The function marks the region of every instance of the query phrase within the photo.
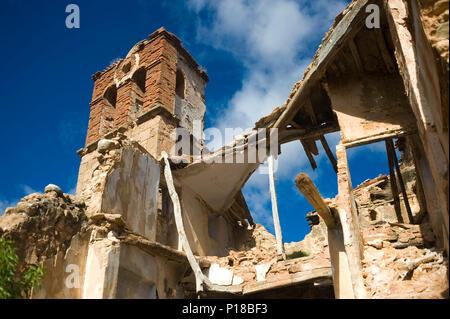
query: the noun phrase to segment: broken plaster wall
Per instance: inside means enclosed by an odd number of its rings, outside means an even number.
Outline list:
[[[231,227],[227,221],[221,216],[213,215],[205,203],[189,188],[185,186],[181,189],[181,200],[183,215],[183,221],[187,237],[194,254],[202,256],[224,256],[228,254],[227,248],[232,246],[232,232]]]
[[[415,128],[415,120],[413,116],[409,111],[408,102],[404,92],[403,84],[400,76],[396,76],[383,74],[365,74],[345,77],[338,80],[328,82],[326,87],[334,110],[337,116],[341,132],[342,142],[345,143],[389,133],[403,131],[411,130]]]
[[[123,299],[128,299],[139,298],[137,299],[179,298],[183,298],[183,288],[177,284],[182,280],[185,270],[185,266],[169,261],[165,258],[155,255],[151,255],[137,247],[123,243],[108,232],[107,236],[99,235],[99,238],[91,238],[91,242],[89,246],[89,253],[86,262],[86,266],[87,270],[85,276],[83,290],[83,298],[92,299],[110,299],[114,298]]]
[[[448,140],[449,97],[449,77],[448,73],[449,69],[449,0],[419,0],[420,17],[426,37],[432,48],[434,54],[439,80],[441,99],[441,109],[433,108],[434,116],[437,122],[437,129],[443,141]],[[446,150],[447,158],[449,153],[448,143],[443,145]],[[419,24],[415,23],[416,27]],[[434,105],[436,108],[438,105]]]
[[[160,167],[158,162],[148,155],[132,148],[123,148],[121,154],[121,158],[120,162],[116,163],[114,169],[109,172],[106,178],[102,199],[101,212],[111,214],[119,214],[131,230],[151,240],[155,240],[156,236],[156,230],[157,206],[160,172]]]
[[[125,137],[113,139],[118,145],[104,154],[94,151],[89,155],[90,161],[96,161],[97,165],[85,165],[93,169],[91,177],[79,193],[87,200],[87,214],[94,215],[99,213],[120,214],[126,223],[133,231],[142,235],[151,240],[156,240],[159,231],[155,225],[159,224],[172,230],[170,234],[162,228],[162,232],[170,237],[158,235],[163,241],[162,243],[178,249],[178,236],[172,225],[162,225],[170,222],[171,218],[168,213],[164,218],[158,217],[158,203],[161,199],[158,193],[160,171],[159,164],[135,142],[134,147],[126,146],[131,142]],[[190,187],[182,186],[178,190],[182,206],[185,230],[192,250],[199,255],[221,255],[226,254],[226,247],[232,246],[231,225],[221,216],[215,216],[197,194]],[[160,208],[160,214],[166,214]]]
[[[119,268],[120,245],[119,241],[111,236],[104,238],[95,238],[98,232],[94,231],[91,236],[86,264],[86,270],[83,287],[83,299],[110,299],[116,297],[117,280],[117,276]]]
[[[443,102],[448,96],[448,86],[440,84],[440,74],[448,72],[448,62],[444,63],[442,59],[437,64],[433,52],[433,40],[431,45],[424,30],[422,21],[434,16],[425,10],[421,11],[424,15],[421,20],[419,4],[415,1],[390,0],[385,2],[385,8],[395,48],[395,53],[400,73],[402,77],[412,110],[415,116],[421,143],[424,153],[419,157],[425,157],[427,162],[418,165],[419,174],[427,170],[427,164],[431,173],[431,180],[422,180],[423,185],[434,183],[439,200],[439,210],[431,210],[430,214],[436,214],[435,219],[443,221],[444,229],[434,228],[436,235],[441,238],[441,242],[447,242],[449,230],[448,207],[448,128],[445,122],[448,112],[448,99],[444,104]],[[448,42],[448,20],[447,22],[447,44]],[[426,179],[430,176],[420,176]],[[430,31],[426,22],[426,29]],[[433,199],[427,197],[427,201]]]
[[[129,140],[124,135],[110,140],[108,149],[94,150],[92,159],[99,163],[94,167],[91,179],[81,188],[80,195],[85,197],[87,205],[87,214],[95,220],[101,220],[104,216],[123,224],[129,230],[151,241],[156,241],[173,248],[180,250],[177,230],[174,228],[171,203],[162,203],[171,199],[167,195],[161,196],[165,186],[160,184],[160,165],[140,144]],[[85,286],[86,298],[122,298],[149,297],[168,298],[183,297],[183,291],[178,285],[187,270],[163,257],[153,256],[136,248],[131,248],[115,240],[116,235],[112,232],[92,239],[87,260],[90,270],[86,275]],[[228,254],[227,248],[232,245],[231,226],[222,216],[214,216],[200,197],[187,186],[176,188],[182,204],[184,228],[193,252],[197,255],[216,255],[223,256]],[[111,278],[98,281],[93,278]],[[128,254],[134,261],[128,261]],[[152,268],[148,272],[143,269]],[[132,287],[139,287],[134,291]]]
[[[84,277],[86,272],[86,262],[88,253],[90,232],[85,232],[74,235],[71,241],[69,248],[64,252],[60,252],[54,257],[43,262],[44,276],[41,282],[41,287],[33,292],[32,299],[46,299],[50,298],[65,299],[78,299],[82,298],[83,294]]]
[[[426,208],[429,215],[430,222],[437,237],[438,247],[446,247],[448,252],[448,238],[446,238],[446,230],[442,212],[440,200],[438,194],[429,163],[421,142],[419,136],[414,135],[407,138],[409,145],[413,152],[414,161],[417,169],[418,180],[425,195]]]

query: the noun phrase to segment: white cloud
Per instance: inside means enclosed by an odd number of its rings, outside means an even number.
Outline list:
[[[251,212],[253,218],[256,222],[264,225],[268,229],[273,231],[273,223],[272,214],[271,210],[267,209],[267,203],[270,202],[270,194],[265,189],[261,190],[257,188],[251,188],[247,187],[243,189],[243,193],[248,205]],[[267,189],[268,187],[268,180],[266,179]]]
[[[24,196],[26,196],[30,194],[38,192],[38,191],[28,185],[22,184],[23,185],[19,185],[22,189],[24,193]]]
[[[5,210],[9,207],[16,207],[17,205],[20,201],[21,200],[17,198],[13,199],[10,199],[0,198],[0,216],[4,214]],[[24,184],[19,184],[15,186],[22,190],[23,194],[23,196],[26,196],[33,193],[38,192],[33,188],[28,185]]]
[[[67,193],[74,196],[76,195],[76,183],[75,186],[72,187]]]
[[[198,14],[197,27],[197,41],[232,54],[243,64],[245,70],[241,88],[231,97],[224,112],[215,119],[214,125],[223,132],[226,127],[252,128],[258,119],[269,114],[275,107],[284,103],[295,83],[300,80],[305,69],[312,60],[316,47],[311,47],[313,43],[317,45],[331,25],[334,18],[347,5],[345,0],[325,0],[305,1],[281,0],[277,1],[265,0],[248,1],[244,0],[189,0],[187,7]],[[255,173],[247,182],[244,193],[255,220],[268,226],[272,224],[271,212],[266,209],[270,200],[267,175]],[[304,166],[309,164],[299,142],[282,145],[282,153],[279,159],[277,175],[277,179],[293,179],[294,174],[301,171]]]
[[[330,26],[335,15],[345,7],[345,2],[341,0],[328,1],[318,0],[313,2],[305,1],[282,0],[278,1],[262,0],[249,1],[239,0],[224,0],[220,1],[204,0],[189,0],[188,7],[197,12],[206,12],[208,18],[203,20],[198,19],[197,37],[198,41],[229,52],[242,62],[246,70],[241,89],[230,99],[227,110],[216,121],[215,125],[221,129],[228,127],[253,127],[254,122],[271,112],[273,108],[284,103],[295,82],[300,79],[305,68],[311,61],[316,48],[311,48],[311,43],[318,43]]]
[[[10,207],[14,207],[18,205],[19,200],[13,201],[15,200],[11,201],[2,199],[0,199],[0,215],[1,217],[4,213],[6,209],[6,208]]]

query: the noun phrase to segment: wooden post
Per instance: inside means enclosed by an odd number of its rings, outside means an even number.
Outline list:
[[[325,151],[329,159],[332,164],[334,170],[337,174],[337,162],[326,140],[324,136],[322,135],[320,138],[320,140]]]
[[[328,206],[320,194],[318,190],[308,175],[304,173],[297,174],[295,181],[296,185],[300,191],[314,208],[324,221],[328,228],[333,228],[335,225],[335,221]]]
[[[180,202],[173,183],[173,180],[167,153],[163,151],[162,156],[165,162],[164,173],[168,190],[173,204],[175,220],[176,225],[179,237],[181,241],[183,249],[186,254],[189,263],[194,273],[196,281],[196,289],[197,293],[203,290],[203,284],[205,277],[202,272],[200,267],[197,262],[193,254],[188,241],[185,233],[182,219]]]
[[[405,186],[398,161],[395,151],[393,143],[391,139],[390,139],[386,141],[388,142],[391,153],[391,155],[393,159],[395,168],[398,178],[402,194],[410,225],[414,223],[413,218],[412,212],[407,195]]]
[[[283,257],[283,259],[286,259],[281,229],[278,212],[276,193],[274,179],[274,162],[273,155],[269,155],[268,159],[269,177],[269,183],[271,196],[272,210],[274,224],[277,246],[277,253]]]
[[[403,223],[403,218],[401,214],[401,210],[399,197],[394,168],[394,161],[391,150],[392,140],[389,139],[385,140],[385,141],[388,160],[388,163],[390,175],[390,184],[394,202],[394,206],[396,213],[398,221],[398,222]],[[390,141],[391,143],[388,142]]]

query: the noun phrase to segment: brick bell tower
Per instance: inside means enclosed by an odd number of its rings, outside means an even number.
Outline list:
[[[99,140],[103,138],[112,138],[120,132],[140,143],[154,158],[159,159],[162,151],[169,153],[175,142],[172,134],[175,128],[184,128],[193,136],[193,121],[200,121],[203,132],[205,105],[205,89],[208,79],[207,75],[182,45],[180,40],[174,35],[168,32],[162,27],[150,35],[148,39],[139,42],[131,49],[125,58],[114,63],[103,71],[99,71],[93,75],[94,85],[88,128],[85,147],[77,152],[82,159],[80,167],[77,189],[77,194],[80,187],[89,176],[91,169],[95,162],[95,151]]]

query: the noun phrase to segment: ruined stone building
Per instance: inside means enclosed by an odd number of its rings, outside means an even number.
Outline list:
[[[18,245],[22,265],[43,263],[45,274],[41,287],[33,292],[33,298],[192,298],[198,295],[205,298],[287,297],[296,298],[448,298],[448,170],[449,148],[448,123],[448,0],[354,0],[335,20],[302,78],[294,87],[286,102],[255,123],[254,130],[236,137],[232,143],[212,153],[205,149],[202,131],[205,111],[205,88],[209,77],[174,35],[161,28],[133,47],[125,57],[93,76],[94,85],[86,144],[78,153],[81,158],[76,196],[64,194],[57,186],[49,185],[43,194],[31,194],[0,217],[0,235],[12,238]],[[300,172],[295,180],[300,196],[305,196],[315,210],[306,215],[312,231],[300,243],[284,244],[277,216],[276,191],[270,174],[276,236],[271,235],[260,225],[255,225],[241,190],[248,179],[264,161],[273,162],[273,154],[268,152],[268,139],[257,146],[265,155],[256,162],[249,160],[249,150],[261,128],[277,129],[278,145],[295,141],[302,146],[313,168],[318,169],[313,155],[318,155],[317,141],[321,143],[336,173],[339,194],[333,199],[324,199],[308,176]],[[367,179],[363,184],[353,188],[347,158],[347,149],[381,141],[385,142],[390,174]],[[173,154],[178,128],[190,139],[192,147]],[[328,145],[324,134],[340,132],[341,140],[334,154]],[[367,18],[374,4],[379,8],[380,24],[368,27]],[[241,163],[220,162],[228,156],[245,158]],[[284,156],[279,150],[274,156]]]

